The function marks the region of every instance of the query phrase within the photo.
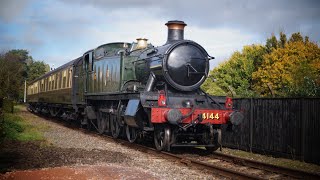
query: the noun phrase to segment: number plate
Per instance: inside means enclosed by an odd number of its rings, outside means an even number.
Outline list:
[[[219,119],[220,117],[219,118],[219,113],[214,114],[216,113],[202,113],[202,119],[204,120],[208,120],[206,119],[210,120],[211,118],[211,120],[215,119]]]

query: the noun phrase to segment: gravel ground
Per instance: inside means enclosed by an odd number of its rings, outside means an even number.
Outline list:
[[[123,146],[115,142],[112,142],[106,138],[94,136],[78,130],[74,130],[63,125],[52,121],[46,120],[30,113],[25,110],[19,113],[31,123],[42,128],[41,128],[46,139],[46,145],[39,145],[43,151],[47,151],[50,153],[45,156],[46,152],[42,152],[39,161],[47,159],[48,163],[39,164],[34,168],[51,167],[56,167],[68,165],[84,165],[88,164],[90,165],[105,164],[123,167],[129,167],[134,168],[146,173],[151,174],[156,177],[162,179],[221,179],[221,176],[216,176],[204,170],[200,170],[192,169],[185,165],[178,162],[173,162]],[[31,150],[37,147],[30,147]],[[55,162],[58,158],[59,162]],[[53,158],[47,158],[49,157],[55,157]]]

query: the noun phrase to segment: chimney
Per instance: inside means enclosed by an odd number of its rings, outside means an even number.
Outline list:
[[[183,21],[173,20],[174,21],[169,21],[165,24],[168,28],[168,35],[166,44],[167,44],[173,41],[179,40],[183,40],[184,38],[184,28],[187,24],[186,25]]]

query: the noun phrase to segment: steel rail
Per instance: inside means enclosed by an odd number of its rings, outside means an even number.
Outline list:
[[[173,161],[179,161],[179,162],[187,165],[188,166],[192,166],[199,169],[206,169],[213,173],[214,174],[225,177],[233,179],[242,179],[257,180],[266,179],[259,176],[248,174],[219,166],[220,165],[215,165],[203,162],[189,158],[184,157],[174,154],[168,152],[160,151],[157,150],[153,148],[138,144],[134,143],[131,143],[125,140],[121,139],[115,139],[107,135],[103,135],[103,137],[105,137],[115,142],[126,146],[133,149],[138,150],[142,152],[160,156]]]
[[[221,153],[217,152],[214,152],[213,156],[219,159],[223,160],[237,164],[245,165],[246,166],[263,170],[276,173],[298,178],[305,179],[320,179],[320,174],[313,173],[291,168],[274,165],[257,161],[239,157],[231,155]]]

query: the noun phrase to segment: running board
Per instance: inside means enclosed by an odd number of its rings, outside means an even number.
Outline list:
[[[144,127],[143,130],[146,131],[154,131],[154,128],[152,127]]]

